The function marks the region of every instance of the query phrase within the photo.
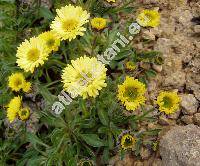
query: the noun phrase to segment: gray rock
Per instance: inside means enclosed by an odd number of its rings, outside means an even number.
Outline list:
[[[199,127],[200,125],[200,113],[196,113],[193,118],[195,125],[196,123]]]
[[[187,75],[183,72],[181,71],[177,71],[169,75],[167,75],[163,83],[164,86],[173,86],[174,88],[178,88],[182,86],[184,86],[184,85],[186,81],[185,76]]]
[[[183,111],[182,109],[183,114],[190,115],[192,115],[197,112],[198,104],[198,102],[194,96],[195,95],[189,94],[184,94],[182,95],[181,96],[181,105],[183,109]]]
[[[162,158],[162,165],[165,166],[200,166],[200,127],[199,127],[195,125],[189,125],[185,126],[176,126],[171,128],[162,138],[159,145],[160,149],[160,153]]]
[[[175,112],[175,113],[168,115],[168,118],[172,119],[176,119],[174,120],[178,119],[179,116],[181,112],[180,109]]]
[[[181,117],[181,121],[185,123],[186,124],[192,124],[193,122],[193,116],[187,115],[185,115]]]
[[[194,32],[196,33],[200,33],[200,25],[196,25],[195,27],[194,25]]]

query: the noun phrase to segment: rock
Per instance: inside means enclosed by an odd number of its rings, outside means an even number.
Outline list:
[[[178,109],[175,113],[168,115],[168,118],[176,120],[176,118],[177,120],[181,112],[180,108],[179,111]]]
[[[193,118],[195,125],[196,123],[199,127],[200,125],[200,113],[196,113]]]
[[[134,162],[134,165],[132,166],[143,166],[143,162],[139,161]]]
[[[170,129],[162,138],[159,145],[160,149],[160,153],[162,158],[162,165],[165,166],[200,166],[200,131],[200,127],[199,127],[195,125],[188,125],[186,126],[176,126]]]
[[[182,95],[181,96],[181,105],[183,109],[183,111],[182,109],[183,114],[190,115],[192,115],[197,112],[198,104],[198,102],[194,96],[195,95],[189,94],[184,94]]]
[[[135,160],[134,159],[132,155],[128,154],[125,155],[123,160],[120,160],[120,159],[119,155],[117,155],[111,158],[111,160],[109,162],[108,166],[132,166]]]
[[[159,118],[158,123],[165,126],[166,125],[174,125],[175,123],[173,120],[169,119],[164,115],[161,115]]]
[[[152,31],[148,30],[144,30],[142,33],[142,37],[145,39],[149,40],[153,40],[154,41],[155,40],[155,36]]]
[[[162,65],[158,65],[154,64],[153,63],[152,68],[159,73],[161,72],[163,68]]]
[[[194,32],[196,33],[200,33],[200,25],[196,25],[195,27],[194,25]]]
[[[142,159],[146,160],[147,159],[151,156],[151,152],[146,148],[142,147],[140,151],[140,155]]]
[[[162,162],[161,159],[155,159],[152,164],[152,166],[162,166]]]
[[[184,72],[180,71],[177,71],[171,74],[166,76],[163,83],[164,86],[173,86],[175,88],[180,88],[182,85],[183,87],[186,81],[185,76],[186,74]]]
[[[181,121],[185,123],[186,124],[192,124],[193,122],[193,116],[187,115],[185,115],[181,117]]]
[[[154,50],[157,50],[163,53],[163,57],[165,55],[169,55],[170,54],[171,46],[171,40],[166,38],[159,38],[156,43],[155,46]]]

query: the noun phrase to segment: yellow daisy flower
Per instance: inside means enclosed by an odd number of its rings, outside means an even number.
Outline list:
[[[13,121],[14,121],[17,116],[18,113],[21,107],[22,102],[21,104],[21,99],[18,95],[18,97],[14,97],[10,102],[8,105],[7,112],[7,117],[11,124]]]
[[[123,84],[122,85],[118,85],[118,99],[123,103],[127,110],[133,110],[133,111],[145,102],[146,98],[145,99],[144,95],[146,91],[145,85],[132,77],[127,76]]]
[[[23,91],[27,93],[28,92],[31,90],[31,83],[30,82],[26,82],[23,87],[23,89],[22,87]]]
[[[126,68],[129,70],[135,70],[136,68],[135,62],[134,64],[132,61],[128,61],[126,64]]]
[[[130,149],[132,149],[132,151],[135,147],[136,140],[135,137],[130,134],[126,133],[128,134],[123,135],[120,142],[121,148],[125,150]]]
[[[67,38],[70,42],[73,39],[75,39],[77,35],[83,36],[83,32],[87,30],[83,26],[86,22],[87,24],[90,15],[80,7],[78,6],[75,7],[71,5],[68,5],[66,6],[56,10],[57,14],[57,15],[51,25],[51,28],[57,35],[61,40],[66,40]]]
[[[139,24],[144,27],[157,27],[160,23],[160,15],[158,11],[154,10],[144,10],[138,15],[137,19],[136,19]]]
[[[106,19],[102,18],[94,18],[91,20],[91,24],[92,28],[96,28],[94,29],[100,30],[104,29],[106,26]]]
[[[177,111],[179,107],[180,99],[180,98],[176,92],[169,92],[163,91],[165,92],[161,92],[157,98],[157,101],[156,102],[159,106],[159,111],[164,112],[167,114],[171,114]]]
[[[108,2],[116,2],[116,0],[105,0]]]
[[[12,74],[10,77],[9,75],[8,81],[8,85],[12,90],[17,92],[23,88],[26,82],[25,79],[24,75],[21,73],[16,73]]]
[[[22,121],[27,120],[29,118],[30,114],[30,108],[26,107],[21,109],[20,109],[18,113],[19,116]]]
[[[47,60],[48,54],[48,50],[44,41],[38,38],[33,37],[33,38],[30,39],[30,41],[26,40],[19,46],[17,51],[17,55],[16,55],[18,59],[17,58],[17,63],[19,67],[23,69],[27,72],[29,72],[29,70],[32,74],[36,68],[40,65],[43,65],[45,60]]]
[[[65,90],[69,93],[74,97],[78,96],[79,95],[83,97],[84,99],[88,97],[88,96],[95,97],[99,94],[98,90],[100,90],[107,85],[105,82],[107,69],[106,69],[104,64],[103,64],[95,58],[90,58],[85,56],[71,61],[71,65],[68,65],[63,71],[62,79],[63,79],[64,86]]]
[[[60,46],[60,40],[57,36],[53,31],[48,31],[46,32],[45,32],[39,35],[38,37],[45,42],[48,49],[49,54],[51,51],[57,51],[59,46]]]

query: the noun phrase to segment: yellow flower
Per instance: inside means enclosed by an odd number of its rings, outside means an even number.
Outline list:
[[[51,51],[57,51],[59,46],[60,46],[60,40],[57,36],[53,31],[48,31],[46,32],[45,32],[39,35],[38,37],[45,42],[48,49],[49,54]]]
[[[23,88],[26,82],[25,79],[24,75],[21,73],[16,73],[12,74],[10,77],[9,75],[8,81],[8,85],[12,90],[17,92]]]
[[[18,97],[14,97],[10,102],[8,105],[7,112],[7,117],[10,122],[10,123],[14,121],[17,116],[18,113],[21,107],[21,99],[18,95]]]
[[[179,107],[180,99],[177,93],[175,92],[169,92],[163,91],[165,92],[161,92],[157,98],[156,104],[157,103],[159,105],[159,109],[161,112],[165,112],[167,114],[171,114],[177,111]]]
[[[51,28],[57,35],[61,40],[66,40],[67,38],[70,42],[73,39],[75,39],[77,35],[83,36],[84,33],[83,32],[87,29],[82,26],[89,21],[89,14],[80,7],[79,6],[75,7],[71,5],[67,5],[69,6],[66,6],[56,10],[57,14],[57,15],[51,25]]]
[[[18,113],[19,116],[22,121],[23,119],[23,121],[28,119],[30,115],[30,108],[26,107],[21,109],[20,109]]]
[[[145,85],[132,77],[127,76],[123,84],[122,85],[118,85],[118,98],[125,106],[127,110],[133,110],[133,111],[138,107],[144,103],[146,99],[144,96],[144,95],[146,91]]]
[[[24,88],[22,88],[24,92],[29,92],[31,89],[31,83],[30,82],[26,82],[23,87]]]
[[[160,15],[158,11],[154,10],[144,10],[138,15],[137,19],[136,19],[139,24],[144,27],[157,27],[160,23]]]
[[[128,61],[126,64],[126,68],[130,70],[135,70],[136,69],[136,65],[131,61]]]
[[[71,61],[72,65],[68,65],[63,71],[62,79],[63,79],[64,86],[65,90],[69,93],[74,97],[78,96],[79,95],[83,97],[84,99],[88,97],[88,96],[95,97],[99,94],[98,90],[100,90],[107,85],[105,82],[107,69],[106,69],[104,64],[103,64],[95,58],[90,58],[85,56]]]
[[[116,0],[105,0],[108,2],[116,2]]]
[[[125,150],[130,149],[134,149],[136,141],[135,137],[130,134],[126,133],[128,134],[123,135],[120,142],[121,148]]]
[[[102,18],[93,18],[91,21],[91,26],[96,29],[98,30],[102,30],[103,29],[106,27],[106,19]]]
[[[47,60],[48,54],[48,50],[44,41],[38,38],[33,37],[33,38],[30,39],[30,41],[26,40],[19,46],[17,51],[17,55],[16,55],[18,59],[17,58],[17,63],[19,67],[23,69],[27,72],[29,72],[29,70],[32,74],[36,68],[40,65],[43,65],[45,60]]]

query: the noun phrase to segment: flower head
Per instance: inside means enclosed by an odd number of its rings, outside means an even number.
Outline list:
[[[127,110],[133,110],[133,111],[138,107],[144,103],[146,99],[145,99],[144,95],[146,91],[145,85],[132,77],[127,76],[123,84],[122,85],[118,85],[118,98],[125,106]]]
[[[144,27],[157,27],[160,23],[160,15],[158,11],[154,10],[144,10],[138,15],[137,19],[136,19],[139,24]]]
[[[159,109],[161,112],[165,112],[167,114],[171,114],[178,110],[180,101],[180,99],[176,92],[167,92],[163,91],[165,92],[161,92],[157,98],[156,104],[157,103],[159,105]]]
[[[71,61],[71,65],[68,65],[63,71],[62,79],[63,79],[64,86],[65,90],[73,96],[75,97],[79,95],[83,97],[83,98],[87,98],[88,96],[95,97],[99,94],[98,90],[100,90],[107,85],[105,82],[107,69],[106,69],[104,64],[103,64],[95,58],[90,58],[85,56]]]
[[[18,95],[18,97],[13,97],[15,98],[11,99],[10,103],[8,104],[7,113],[7,117],[10,122],[10,123],[14,121],[17,116],[19,111],[21,107],[21,99]]]
[[[10,76],[9,75],[8,81],[8,85],[12,90],[17,92],[23,88],[26,82],[24,75],[22,73],[16,72],[18,73],[15,73]]]
[[[128,61],[126,64],[126,68],[129,70],[135,70],[136,68],[135,62],[134,64],[132,61]]]
[[[26,82],[23,87],[24,88],[22,88],[24,92],[29,92],[31,89],[31,83],[30,82]]]
[[[40,65],[43,65],[45,60],[47,60],[48,54],[49,53],[45,43],[44,41],[38,38],[33,37],[33,38],[30,39],[30,41],[26,40],[19,46],[17,51],[17,55],[16,55],[18,59],[17,58],[17,63],[19,67],[23,69],[27,72],[29,72],[33,73],[35,69],[36,68]]]
[[[133,150],[135,148],[136,138],[133,134],[130,133],[130,131],[126,130],[124,131],[120,134],[118,138],[117,145],[121,147],[121,149],[126,150],[131,149]]]
[[[80,7],[78,6],[75,7],[71,5],[67,5],[69,6],[66,6],[56,10],[57,14],[57,15],[51,25],[51,28],[57,35],[61,40],[66,40],[67,38],[70,42],[73,39],[75,39],[77,35],[83,36],[83,32],[87,29],[82,26],[89,21],[89,14]]]
[[[106,27],[106,19],[102,18],[93,18],[91,21],[91,26],[96,29],[98,30],[102,30],[103,29]]]
[[[26,107],[21,109],[20,109],[18,113],[20,119],[23,121],[28,119],[30,115],[30,108]]]
[[[116,0],[105,0],[108,2],[116,2]]]
[[[55,51],[57,51],[60,44],[60,40],[57,36],[53,31],[48,31],[46,32],[45,32],[39,35],[38,37],[45,42],[48,49],[48,52]]]

